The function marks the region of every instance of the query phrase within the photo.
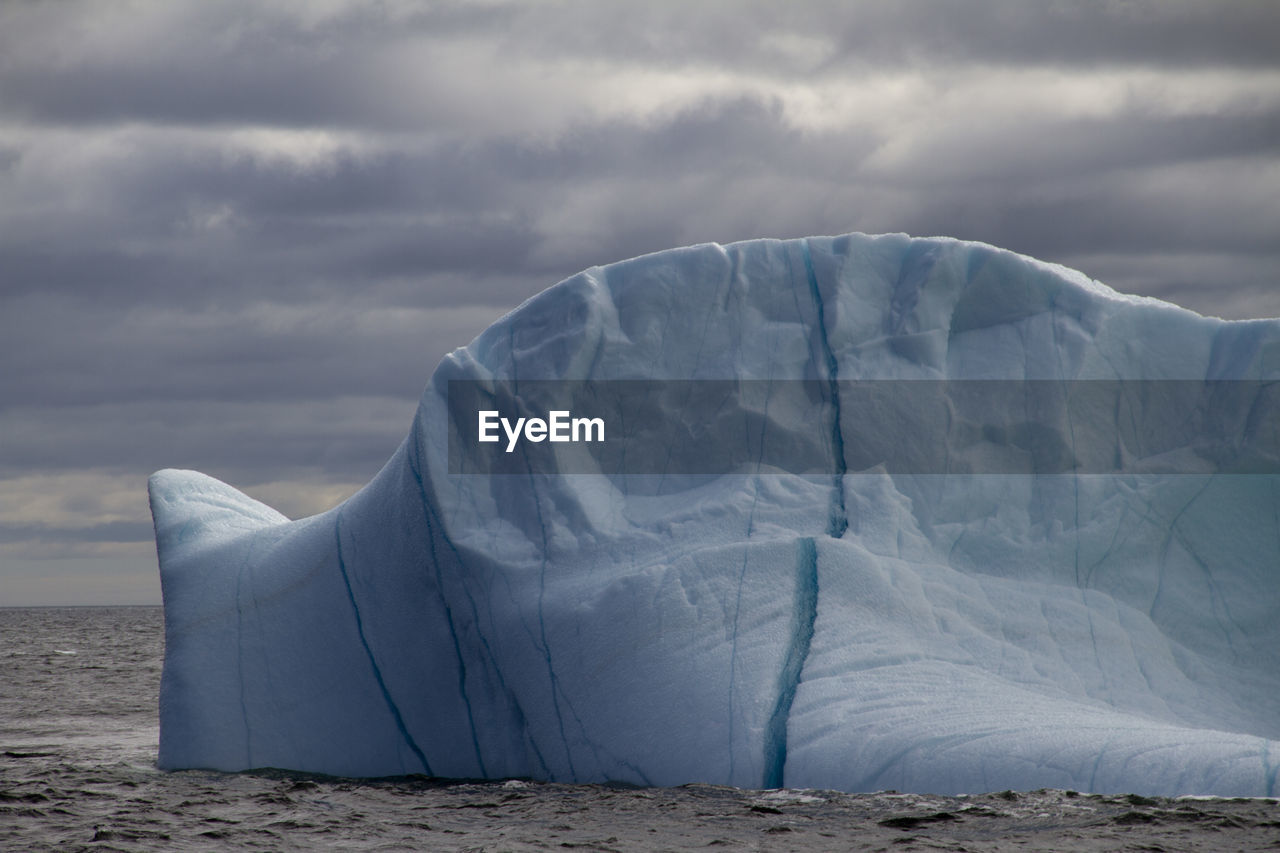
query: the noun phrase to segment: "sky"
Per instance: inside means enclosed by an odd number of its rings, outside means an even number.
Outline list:
[[[297,518],[330,508],[371,478],[406,435],[418,397],[437,361],[533,294],[588,266],[690,243],[859,232],[971,238],[1070,266],[1123,291],[1154,296],[1227,319],[1280,316],[1280,10],[1275,0],[856,0],[852,2],[347,2],[343,0],[8,0],[0,4],[0,605],[160,603],[145,478],[160,467],[197,468]]]

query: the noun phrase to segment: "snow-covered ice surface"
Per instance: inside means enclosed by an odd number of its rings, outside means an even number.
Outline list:
[[[1251,380],[1256,388],[1243,439],[1274,430],[1280,405],[1266,383],[1280,377],[1280,321],[1221,322],[1152,300],[1121,296],[1077,273],[987,246],[944,239],[850,236],[683,248],[584,271],[530,300],[442,362],[430,379],[406,441],[370,484],[332,512],[294,522],[204,474],[166,469],[150,481],[167,623],[159,760],[162,768],[280,768],[352,776],[400,775],[776,787],[952,793],[1045,788],[1161,795],[1275,796],[1280,756],[1280,476],[1174,465],[1118,474],[905,474],[846,466],[839,389],[846,380]],[[824,475],[742,474],[695,478],[532,473],[522,477],[449,474],[450,431],[449,380],[824,380],[832,392],[811,410],[736,401],[751,422],[807,443],[821,436],[832,463]],[[1188,448],[1242,441],[1241,435],[1204,435],[1204,417],[1167,424]]]

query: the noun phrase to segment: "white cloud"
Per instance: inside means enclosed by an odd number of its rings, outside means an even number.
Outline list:
[[[348,498],[365,485],[365,482],[334,483],[316,479],[293,479],[256,484],[243,489],[247,494],[293,519],[297,519],[321,513],[333,508]]]

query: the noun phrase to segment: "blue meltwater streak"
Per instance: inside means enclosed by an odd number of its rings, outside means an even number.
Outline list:
[[[788,646],[779,678],[777,699],[766,727],[764,749],[765,767],[762,785],[766,788],[780,788],[785,786],[785,768],[787,748],[787,729],[790,712],[813,637],[817,615],[818,587],[817,552],[815,539],[809,537],[798,539],[793,605]]]

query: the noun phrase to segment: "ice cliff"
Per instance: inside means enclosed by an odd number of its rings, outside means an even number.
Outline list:
[[[552,780],[955,792],[1047,787],[1152,794],[1280,795],[1280,467],[1274,466],[1280,392],[1280,321],[1220,322],[1150,299],[1122,296],[1076,272],[983,245],[943,239],[850,235],[682,248],[587,270],[529,300],[436,367],[405,441],[371,484],[330,512],[293,522],[217,480],[190,471],[162,470],[150,482],[167,625],[159,761],[162,768],[284,768],[344,775],[526,776]],[[665,426],[666,468],[623,469],[581,445],[522,444],[505,474],[468,471],[449,451],[475,432],[474,416],[450,408],[450,385],[486,389],[518,409],[547,381],[649,382],[650,417]],[[1108,388],[1088,424],[1060,406],[1029,445],[1021,412],[969,413],[947,394],[982,379],[1021,387]],[[904,386],[936,389],[941,402],[870,436],[861,380]],[[765,446],[805,449],[801,468],[691,468],[686,447]],[[609,423],[613,446],[653,461],[640,432]],[[1187,410],[1161,402],[1162,388],[1200,386]],[[1041,471],[1031,447],[1053,446],[1055,464]],[[1217,405],[1223,387],[1244,391]]]

